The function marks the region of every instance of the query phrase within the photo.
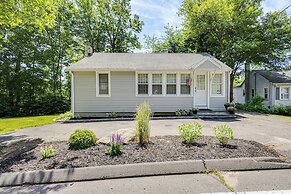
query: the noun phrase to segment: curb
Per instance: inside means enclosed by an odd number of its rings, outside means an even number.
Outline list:
[[[98,180],[120,178],[138,177],[147,176],[164,175],[181,174],[200,173],[205,171],[206,169],[210,171],[213,170],[239,171],[252,170],[275,169],[287,169],[291,168],[291,164],[287,163],[282,163],[278,158],[268,157],[261,157],[259,158],[245,158],[223,159],[199,160],[177,161],[164,162],[142,163],[134,164],[114,165],[79,168],[45,170],[24,172],[4,173],[0,175],[0,187],[11,186],[16,186],[26,184],[41,184],[80,181]]]

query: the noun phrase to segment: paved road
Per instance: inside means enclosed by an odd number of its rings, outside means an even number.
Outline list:
[[[40,185],[0,188],[0,193],[22,193],[26,194],[39,193],[84,193],[88,194],[93,193],[116,193],[120,194],[125,193],[129,194],[132,193],[160,193],[158,194],[167,193],[205,193],[232,192],[217,178],[219,177],[209,174],[188,174],[184,175],[159,176],[147,177],[119,179],[92,181]],[[257,171],[233,172],[223,172],[221,173],[228,185],[232,187],[238,192],[261,191],[266,194],[269,190],[271,193],[291,193],[291,169],[289,170],[279,170]]]
[[[204,126],[203,135],[213,135],[213,127],[218,124],[226,124],[232,127],[234,131],[235,138],[239,138],[257,141],[266,145],[272,146],[283,154],[288,155],[291,159],[291,117],[285,117],[268,115],[264,115],[245,113],[241,113],[242,118],[235,121],[230,121],[224,120],[220,121],[208,120],[197,120]],[[27,135],[33,137],[40,137],[47,141],[66,140],[68,139],[70,134],[76,129],[89,129],[94,130],[97,136],[101,137],[110,134],[114,131],[121,128],[131,128],[135,126],[135,121],[112,121],[110,122],[98,122],[66,124],[58,123],[44,126],[28,128],[11,133],[10,135]],[[151,136],[162,135],[178,135],[177,127],[183,123],[194,122],[190,119],[175,119],[171,120],[155,120],[151,121]]]

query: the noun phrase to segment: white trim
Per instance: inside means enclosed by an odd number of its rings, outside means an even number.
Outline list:
[[[210,91],[211,93],[210,88],[210,72],[207,72],[207,107],[209,110],[210,106]]]
[[[181,90],[180,86],[181,80],[181,74],[190,74],[190,78],[192,79],[192,85],[194,84],[193,79],[192,72],[188,71],[175,72],[171,71],[164,72],[158,71],[135,71],[135,96],[138,97],[192,97],[194,92],[193,91],[193,87],[190,87],[190,94],[181,94]],[[162,95],[153,95],[152,92],[152,74],[162,74]],[[138,74],[148,74],[148,94],[138,94]],[[176,94],[166,94],[167,82],[167,74],[176,74]]]
[[[96,97],[111,97],[111,78],[110,71],[96,71]],[[99,74],[108,74],[108,94],[99,94]]]
[[[225,72],[213,72],[215,73],[211,73],[211,77],[209,81],[211,82],[210,85],[210,97],[225,97],[225,92],[226,94],[225,87],[225,80],[226,82],[225,77]],[[215,74],[222,74],[222,94],[212,94],[212,81]]]
[[[269,100],[269,96],[271,95],[269,95],[270,91],[269,93],[269,88],[268,87],[264,87],[263,90],[264,97],[265,101],[268,101]],[[265,98],[265,89],[267,89],[267,98]]]
[[[195,77],[196,73],[195,75],[195,69],[192,74],[193,75],[192,80],[192,84],[193,98],[193,108],[195,108],[196,104],[196,99],[195,95],[196,91],[195,90],[195,86],[196,82]]]
[[[201,61],[192,68],[195,69],[196,69],[205,62],[208,61],[209,61],[214,65],[220,69],[222,69],[222,66],[216,62],[208,58],[205,59]]]
[[[209,81],[207,76],[208,72],[202,71],[198,71],[198,72],[196,71],[194,75],[195,84],[194,87],[195,104],[194,108],[195,106],[196,108],[196,99],[197,83],[197,79],[196,81],[197,75],[205,75],[205,83],[204,87],[205,85],[206,97],[206,102],[205,106],[198,105],[200,109],[201,108],[208,108],[209,104],[208,103],[208,98],[209,92],[207,92]]]
[[[72,115],[74,118],[75,110],[75,91],[74,80],[74,76],[73,72],[70,72],[71,76],[71,107]]]
[[[286,86],[281,86],[279,87],[280,89],[279,88],[280,94],[279,99],[284,101],[288,101],[290,98],[290,87]],[[282,95],[281,90],[283,88],[289,88],[287,89],[288,91],[287,95],[288,93],[288,98],[287,99],[283,98],[281,98],[281,93]],[[286,94],[286,93],[285,92],[285,94]]]

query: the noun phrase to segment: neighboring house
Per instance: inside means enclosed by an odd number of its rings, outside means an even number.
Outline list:
[[[224,103],[229,102],[229,84],[231,68],[208,54],[195,54],[141,53],[94,53],[91,57],[86,57],[68,68],[72,76],[72,112],[82,117],[86,116],[103,116],[108,112],[114,112],[131,113],[136,111],[136,106],[145,101],[149,102],[153,112],[174,112],[178,109],[189,109],[193,107],[197,107],[203,109],[224,110]]]
[[[267,106],[280,105],[285,105],[283,106],[291,105],[291,78],[284,73],[275,72],[264,70],[255,70],[251,72],[250,81],[250,98],[256,95],[261,96],[265,98],[264,104]],[[234,102],[245,103],[245,82],[241,86],[234,88]]]

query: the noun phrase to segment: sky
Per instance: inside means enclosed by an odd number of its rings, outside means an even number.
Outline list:
[[[179,28],[181,27],[181,20],[177,14],[179,8],[183,0],[132,0],[131,4],[133,13],[139,15],[141,20],[144,21],[143,31],[138,35],[139,39],[142,44],[145,43],[143,39],[144,35],[148,35],[152,36],[153,35],[158,36],[163,35],[164,31],[164,27],[168,24],[175,26]],[[262,2],[263,10],[265,12],[273,11],[277,10],[281,10],[287,6],[291,1],[291,0],[266,0]],[[291,14],[291,7],[286,11]]]

